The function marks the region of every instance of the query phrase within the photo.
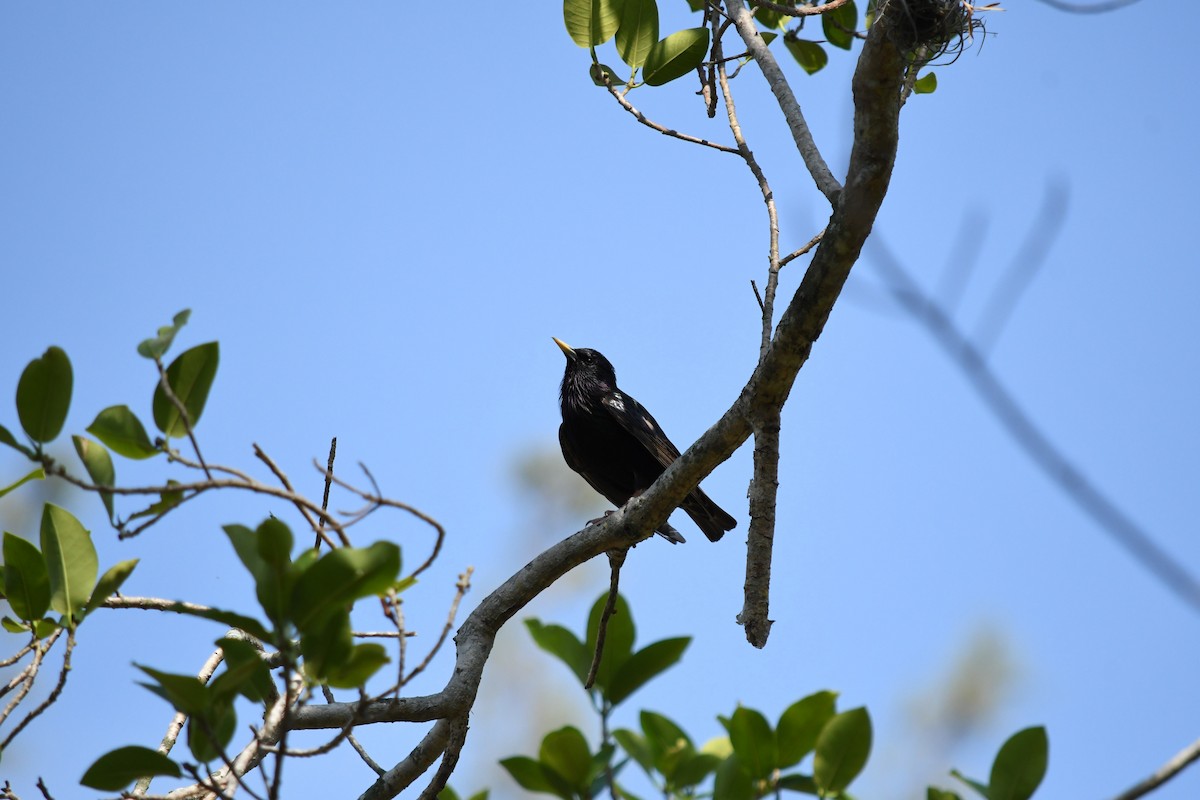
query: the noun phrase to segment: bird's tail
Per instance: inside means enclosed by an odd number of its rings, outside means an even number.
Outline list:
[[[736,520],[722,509],[701,490],[697,488],[693,493],[689,494],[680,507],[684,510],[710,541],[716,542],[721,539],[725,532],[736,527]]]

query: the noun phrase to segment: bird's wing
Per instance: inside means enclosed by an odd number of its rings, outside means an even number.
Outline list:
[[[602,398],[601,403],[617,423],[637,440],[665,469],[679,457],[680,453],[648,411],[632,397],[620,391],[612,391]]]

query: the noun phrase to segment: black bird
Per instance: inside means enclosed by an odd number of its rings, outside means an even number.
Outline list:
[[[593,488],[618,507],[645,491],[680,454],[653,417],[642,405],[618,388],[613,365],[598,351],[584,348],[574,349],[555,337],[554,340],[568,359],[559,395],[563,422],[559,430],[560,445],[567,465],[582,476]],[[680,506],[712,542],[736,526],[736,521],[698,488],[685,498]],[[672,526],[665,522],[656,532],[674,544],[685,540]]]

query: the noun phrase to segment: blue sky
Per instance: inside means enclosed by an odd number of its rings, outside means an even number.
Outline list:
[[[477,569],[464,610],[582,519],[544,530],[512,482],[513,460],[531,448],[554,445],[562,357],[549,336],[602,350],[679,445],[690,443],[735,397],[757,354],[759,316],[748,281],[765,276],[765,216],[753,179],[736,159],[660,136],[638,125],[586,79],[588,56],[567,38],[557,7],[482,15],[385,3],[139,4],[6,4],[0,11],[0,270],[4,283],[0,369],[12,392],[24,363],[56,343],[74,360],[76,392],[68,429],[81,432],[101,407],[127,402],[146,419],[154,374],[133,347],[184,306],[194,309],[181,346],[220,339],[223,361],[199,432],[208,459],[251,469],[256,441],[314,496],[321,485],[310,465],[337,435],[341,469],[366,462],[386,492],[437,516],[450,532],[443,558],[409,598],[411,622],[433,639],[462,568]],[[738,701],[776,715],[797,697],[828,687],[874,714],[877,747],[859,796],[900,797],[911,698],[937,690],[954,658],[978,630],[999,630],[1020,671],[991,725],[943,764],[982,777],[1002,739],[1022,726],[1046,724],[1052,745],[1044,798],[1113,796],[1198,736],[1200,619],[1111,542],[1031,465],[925,333],[885,302],[868,252],[801,375],[785,412],[771,642],[756,652],[731,620],[740,608],[750,451],[736,453],[704,485],[742,524],[713,546],[679,517],[686,547],[653,540],[635,551],[622,578],[644,641],[688,632],[696,637],[682,665],[634,697],[620,725],[645,706],[676,718],[703,741]],[[1023,1],[987,18],[991,37],[939,72],[939,90],[905,106],[896,175],[875,232],[926,288],[939,286],[963,228],[980,255],[955,318],[971,331],[1037,219],[1047,185],[1066,187],[1067,215],[1048,257],[991,354],[991,365],[1057,445],[1192,573],[1200,573],[1193,512],[1200,485],[1194,183],[1199,176],[1186,27],[1152,22],[1149,3],[1109,15],[1071,16]],[[56,775],[56,797],[86,796],[72,781],[100,752],[123,743],[156,744],[170,715],[162,702],[137,686],[133,662],[195,672],[222,631],[129,612],[88,623],[65,697],[6,752],[0,774],[30,795],[35,774]],[[116,543],[93,497],[70,500],[96,534],[102,563],[143,558],[126,591],[249,608],[253,597],[218,527],[284,511],[254,498],[205,498],[134,542]],[[566,676],[513,625],[490,668],[456,785],[514,796],[517,788],[486,765],[535,746],[513,734],[512,716],[534,703],[501,677],[523,673],[563,703],[537,712],[536,731],[588,720]],[[818,232],[826,214],[760,77],[751,67],[734,83],[742,125],[778,197],[786,250]],[[836,174],[849,156],[851,57],[835,52],[827,70],[811,78],[790,69],[799,100]],[[723,142],[730,138],[682,82],[631,96],[651,118]],[[288,769],[297,796],[359,790],[370,775],[350,752]],[[607,578],[597,563],[537,601],[528,614],[577,627]],[[431,538],[418,523],[391,516],[358,536],[395,538],[410,559],[422,558]],[[403,757],[417,732],[394,726],[363,733],[381,762]],[[684,3],[664,3],[663,32],[693,24]],[[1163,800],[1197,796],[1200,773],[1161,790]],[[414,691],[436,691],[451,665],[446,653]],[[121,462],[118,477],[149,480],[153,473]],[[781,292],[794,291],[803,263],[786,269]],[[0,477],[22,474],[20,461],[3,454]],[[15,409],[0,403],[0,423],[15,429]],[[68,727],[76,745],[55,753]]]

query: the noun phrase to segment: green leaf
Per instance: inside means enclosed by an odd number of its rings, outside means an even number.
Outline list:
[[[302,631],[332,613],[339,611],[345,614],[345,609],[357,599],[386,592],[395,582],[401,566],[400,548],[392,542],[378,541],[366,548],[338,548],[324,555],[298,578],[292,591],[291,612],[293,621]]]
[[[637,762],[649,776],[654,772],[654,757],[646,741],[641,735],[627,729],[618,729],[612,732],[613,737],[623,750]]]
[[[155,683],[142,683],[142,685],[171,704],[173,708],[190,716],[201,715],[207,712],[210,705],[208,688],[194,675],[168,673],[147,666],[135,664],[135,666],[153,679]]]
[[[137,352],[144,357],[153,360],[160,359],[170,347],[176,334],[187,322],[190,316],[190,309],[185,309],[175,315],[171,325],[159,328],[156,336],[142,341],[137,348]]]
[[[14,483],[6,487],[0,488],[0,497],[2,497],[18,488],[27,482],[34,480],[43,480],[45,477],[44,469],[39,466],[31,471]]]
[[[854,0],[849,0],[846,3],[820,15],[824,34],[828,43],[837,47],[849,50],[854,42],[858,15]]]
[[[606,85],[603,75],[607,75],[610,83],[615,87],[623,85],[626,81],[617,74],[615,70],[604,64],[594,63],[589,66],[589,74],[594,84],[602,87]]]
[[[704,27],[681,30],[654,44],[646,57],[643,70],[643,78],[646,84],[652,86],[662,85],[685,75],[698,67],[704,59],[708,49],[710,31]]]
[[[767,778],[777,766],[778,756],[774,734],[769,723],[763,715],[756,710],[740,706],[733,712],[729,731],[731,743],[741,765],[751,778],[762,779]]]
[[[768,46],[777,38],[778,38],[779,34],[769,31],[765,31],[760,33],[764,43]]]
[[[104,601],[116,592],[132,572],[138,563],[138,558],[120,562],[107,570],[97,582],[84,608],[81,616],[85,617],[97,608],[103,605]]]
[[[614,36],[620,24],[620,13],[622,3],[618,0],[564,0],[563,8],[564,20],[567,30],[572,39],[578,46],[587,48],[602,44]]]
[[[656,0],[622,0],[620,11],[620,26],[616,33],[616,44],[617,50],[623,61],[633,69],[643,65],[651,49],[659,38],[659,16]]]
[[[566,726],[548,734],[543,738],[539,752],[539,759],[545,769],[552,770],[576,791],[583,792],[590,781],[592,758],[586,739],[579,730],[571,726]]]
[[[31,628],[30,622],[19,622],[7,616],[2,617],[4,618],[0,618],[0,625],[7,631],[14,634],[28,632]]]
[[[72,439],[77,453],[93,483],[100,486],[113,486],[115,482],[115,469],[111,458],[108,452],[103,446],[84,437],[73,435]],[[111,492],[100,492],[99,495],[108,513],[110,522],[113,516],[113,496]]]
[[[865,708],[859,707],[834,716],[824,727],[815,745],[814,770],[814,779],[824,794],[839,795],[857,776],[865,765],[872,745],[872,728],[869,714]]]
[[[109,448],[123,457],[134,459],[145,459],[161,453],[151,441],[140,421],[126,405],[109,406],[100,412],[87,430],[95,436]]]
[[[456,791],[451,786],[447,785],[437,794],[437,800],[461,800]]]
[[[86,771],[80,781],[83,786],[102,791],[113,792],[120,791],[133,781],[143,777],[166,776],[178,778],[182,776],[179,766],[167,756],[149,748],[138,746],[127,746],[113,750],[97,759]]]
[[[58,622],[49,618],[42,619],[33,621],[32,628],[34,635],[37,639],[44,639],[63,627]]]
[[[258,551],[256,535],[254,531],[245,526],[236,524],[221,526],[234,548],[237,555],[249,572],[258,580],[260,574],[264,573],[267,568],[266,563]]]
[[[816,742],[823,727],[835,715],[836,692],[820,691],[798,701],[784,711],[779,720],[776,731],[780,768],[787,767],[798,763],[815,748]]]
[[[710,753],[696,753],[688,757],[681,758],[672,774],[671,781],[672,786],[677,789],[695,786],[704,781],[709,775],[715,773],[725,760]]]
[[[618,668],[607,691],[607,698],[613,705],[617,705],[646,683],[679,661],[691,641],[691,637],[678,637],[655,642],[635,653]]]
[[[590,664],[591,657],[585,645],[567,628],[556,624],[547,625],[535,618],[525,620],[526,626],[538,647],[560,659],[569,667],[579,680],[581,684],[585,681]]]
[[[35,454],[32,450],[19,443],[8,429],[0,425],[0,443],[4,444],[21,452],[30,458],[34,458]]]
[[[384,647],[376,643],[358,644],[352,649],[346,662],[327,671],[326,680],[331,687],[348,689],[362,686],[390,660]]]
[[[754,8],[754,15],[759,24],[768,29],[784,29],[792,17],[777,11],[760,7]]]
[[[42,555],[32,543],[9,532],[4,532],[2,548],[4,563],[4,594],[17,618],[31,622],[42,618],[49,608],[51,591],[46,565]]]
[[[751,778],[743,768],[736,755],[731,755],[722,762],[716,773],[713,796],[722,800],[751,800],[756,796]]]
[[[41,357],[33,360],[25,367],[18,384],[16,401],[19,420],[27,435],[36,442],[45,443],[53,440],[61,432],[70,406],[73,384],[73,370],[66,354],[60,347],[50,346]]]
[[[653,756],[655,768],[669,780],[673,778],[674,773],[680,762],[689,758],[695,751],[690,739],[680,727],[667,717],[644,709],[640,714],[640,721],[647,744]]]
[[[819,795],[819,789],[814,779],[810,776],[799,773],[793,773],[779,777],[777,785],[779,789],[814,795]]]
[[[51,594],[50,607],[65,616],[68,627],[72,625],[75,617],[86,605],[96,584],[98,569],[97,555],[89,533],[73,515],[58,506],[48,503],[43,506],[41,525],[41,548],[48,572]]]
[[[273,686],[270,672],[258,648],[243,638],[223,637],[215,642],[223,651],[223,657],[228,670],[214,682],[214,686],[223,678],[242,695],[255,702],[261,702],[272,695]]]
[[[566,800],[572,800],[570,793],[561,791],[552,785],[541,763],[534,759],[524,756],[516,756],[502,759],[499,763],[521,787],[529,791],[553,794]]]
[[[931,71],[917,79],[913,85],[913,91],[917,94],[924,94],[933,93],[937,87],[937,78],[936,73]]]
[[[200,420],[219,363],[219,346],[217,342],[210,342],[189,349],[176,358],[166,370],[168,385],[187,411],[188,423],[194,428]],[[180,437],[186,435],[186,427],[178,409],[167,397],[160,383],[156,387],[152,403],[153,417],[158,428],[168,437]]]
[[[785,45],[799,65],[809,74],[813,74],[825,67],[828,62],[828,56],[820,44],[812,41],[797,38],[789,33],[784,38]]]
[[[330,673],[349,662],[353,645],[349,614],[344,608],[338,613],[332,613],[308,624],[301,635],[300,648],[305,660],[305,669],[311,679],[318,681],[324,681]]]
[[[597,671],[595,685],[603,691],[607,690],[615,674],[630,656],[635,638],[635,626],[629,606],[623,596],[618,594],[613,613],[608,620],[603,654]],[[586,648],[589,666],[596,650],[599,625],[607,600],[607,594],[602,594],[593,605],[589,614]]]
[[[927,787],[926,800],[961,800],[961,796],[954,792],[930,786],[931,787]]]
[[[989,800],[1025,800],[1032,796],[1044,777],[1048,764],[1048,739],[1044,727],[1038,726],[1024,729],[1011,736],[1001,747],[993,763],[989,780],[988,793]]]
[[[214,705],[204,714],[191,717],[188,722],[187,738],[189,749],[197,760],[205,763],[217,760],[231,741],[236,728],[236,713],[231,703]]]
[[[260,524],[256,531],[255,538],[257,552],[266,564],[277,567],[282,567],[290,564],[293,545],[293,536],[287,525],[274,517],[270,517]]]

